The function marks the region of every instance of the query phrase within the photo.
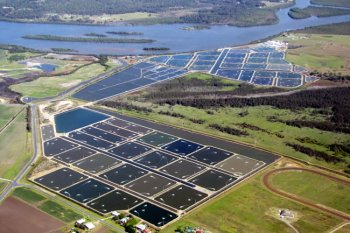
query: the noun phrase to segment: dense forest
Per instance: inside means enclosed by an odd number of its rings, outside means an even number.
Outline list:
[[[259,7],[263,5],[260,0],[136,0],[84,0],[84,7],[81,7],[81,0],[67,0],[63,1],[49,0],[42,1],[24,0],[0,0],[0,16],[4,19],[39,19],[49,16],[48,21],[59,21],[58,15],[62,14],[83,15],[119,14],[137,12],[162,13],[169,11],[180,10],[190,10],[188,14],[182,14],[177,18],[177,22],[200,23],[227,23],[234,22],[242,17],[249,16],[254,19],[254,10],[260,11]],[[268,18],[274,19],[270,14]],[[261,17],[258,13],[256,16]]]

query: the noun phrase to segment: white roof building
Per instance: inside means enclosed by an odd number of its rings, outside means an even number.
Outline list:
[[[88,230],[91,230],[95,228],[95,225],[91,222],[86,223],[84,224],[84,228]]]
[[[131,219],[129,217],[125,217],[121,219],[120,218],[120,223],[125,224]]]
[[[111,213],[113,217],[119,217],[120,215],[120,213],[116,211],[114,211]]]
[[[76,224],[80,225],[86,222],[86,219],[82,218],[84,219],[80,219],[76,221]]]
[[[139,224],[135,225],[135,228],[141,231],[143,231],[147,229],[147,226],[144,224]]]

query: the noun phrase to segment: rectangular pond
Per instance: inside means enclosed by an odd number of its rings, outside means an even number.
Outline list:
[[[62,113],[55,116],[55,120],[56,130],[57,133],[66,133],[77,129],[106,119],[110,117],[107,115],[90,110],[83,108],[78,108],[73,110]]]

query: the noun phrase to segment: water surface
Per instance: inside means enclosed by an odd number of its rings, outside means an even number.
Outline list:
[[[272,25],[248,27],[237,27],[222,25],[211,26],[209,30],[183,30],[184,27],[192,25],[184,24],[138,25],[134,26],[125,24],[98,26],[80,25],[52,24],[15,23],[7,22],[0,22],[0,44],[14,44],[42,50],[49,50],[52,48],[67,48],[76,50],[80,53],[91,54],[112,54],[117,55],[140,54],[169,53],[169,51],[157,51],[147,52],[142,49],[145,47],[168,47],[172,53],[177,52],[184,52],[215,49],[227,46],[232,46],[246,44],[250,42],[277,34],[287,30],[301,29],[306,27],[350,21],[350,15],[319,18],[315,17],[297,20],[291,19],[288,15],[289,8],[285,8],[277,12],[279,23]],[[108,31],[140,32],[144,35],[134,35],[129,38],[145,38],[157,40],[153,43],[131,44],[130,43],[122,44],[68,42],[48,41],[22,39],[22,36],[29,34],[48,34],[64,36],[82,36],[88,33],[95,33],[102,34]],[[310,5],[310,0],[296,0],[296,6],[302,8]],[[115,35],[108,35],[115,37],[126,37]]]

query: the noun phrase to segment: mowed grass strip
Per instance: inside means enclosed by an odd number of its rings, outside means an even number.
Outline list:
[[[48,200],[38,206],[39,209],[67,223],[82,218],[82,215],[78,214],[75,212],[67,208],[66,208],[59,204],[53,201],[49,200]]]
[[[350,186],[343,184],[322,176],[306,171],[284,171],[273,175],[270,180],[271,184],[282,191],[286,192],[311,201],[317,204],[321,204],[328,207],[341,211],[345,213],[350,214],[350,206],[345,203],[350,203]]]
[[[22,168],[29,160],[32,155],[32,140],[31,133],[28,133],[26,129],[26,111],[22,111],[13,122],[10,123],[0,134],[0,177],[8,179],[13,179],[19,172]]]
[[[0,180],[0,194],[1,194],[8,184],[7,182],[1,182]]]
[[[73,73],[68,75],[49,77],[42,77],[31,82],[27,82],[11,86],[10,88],[14,91],[21,93],[23,96],[27,96],[35,98],[41,98],[49,96],[54,96],[82,82],[92,78],[100,74],[105,72],[105,67],[99,64],[93,64],[82,67]]]
[[[209,202],[173,224],[161,231],[163,233],[171,233],[180,226],[201,226],[213,232],[229,233],[236,232],[257,232],[261,233],[284,232],[291,232],[289,227],[280,220],[267,214],[272,207],[277,208],[284,208],[297,212],[300,217],[297,221],[291,224],[300,232],[325,232],[330,229],[339,224],[341,220],[331,216],[281,197],[271,193],[262,184],[261,176],[258,176],[253,179],[235,188],[223,195]]]

